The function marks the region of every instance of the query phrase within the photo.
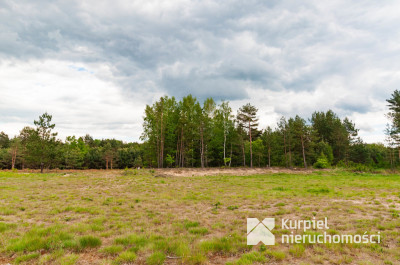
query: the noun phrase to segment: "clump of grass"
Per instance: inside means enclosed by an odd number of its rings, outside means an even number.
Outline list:
[[[32,252],[40,250],[53,250],[63,248],[67,248],[66,243],[73,241],[73,237],[65,232],[60,231],[60,227],[56,226],[46,228],[40,227],[35,227],[33,228],[23,235],[17,238],[10,240],[6,248],[8,251],[19,252]]]
[[[151,265],[160,265],[164,264],[165,258],[166,260],[166,255],[164,253],[157,251],[159,252],[155,252],[149,256],[146,260],[146,264]]]
[[[29,253],[31,254],[27,254],[22,256],[17,257],[14,261],[15,264],[18,264],[24,262],[33,261],[31,260],[36,259],[41,255],[38,253]]]
[[[122,245],[127,247],[131,247],[130,250],[132,252],[136,252],[141,248],[145,246],[148,242],[148,240],[146,237],[133,234],[125,237],[120,237],[115,239],[114,242],[117,245]]]
[[[269,257],[276,260],[277,261],[282,261],[286,256],[284,252],[280,251],[272,250],[268,250],[266,253],[268,257]]]
[[[153,238],[152,241],[153,241],[153,245],[152,249],[155,251],[159,251],[165,253],[175,256],[183,257],[187,258],[186,257],[190,256],[191,252],[189,245],[187,241],[183,240],[183,238]]]
[[[282,202],[275,204],[275,207],[279,207],[287,205],[286,204]]]
[[[235,210],[239,208],[239,207],[235,205],[233,206],[228,206],[227,209],[230,210]]]
[[[121,246],[117,245],[113,245],[111,246],[105,247],[99,251],[107,255],[114,256],[112,255],[116,255],[124,250],[125,249]]]
[[[189,232],[192,234],[204,235],[208,233],[208,229],[203,227],[197,227],[189,229]]]
[[[16,224],[12,224],[1,222],[0,223],[0,233],[1,233],[9,229],[12,229],[16,227]]]
[[[0,207],[0,215],[8,216],[9,215],[13,215],[17,212],[16,211],[11,209],[7,207]]]
[[[126,264],[134,262],[136,259],[136,254],[134,252],[126,251],[124,252],[123,252],[114,260],[113,264],[119,265],[120,264]]]
[[[137,169],[133,169],[125,168],[122,174],[124,176],[137,175],[138,173]]]
[[[244,246],[248,247],[247,246],[244,239],[235,235],[233,235],[229,237],[215,238],[209,241],[204,241],[200,243],[200,249],[206,253],[212,252],[213,253],[229,253],[237,251],[244,248],[242,247]]]
[[[258,263],[264,263],[266,262],[266,258],[262,253],[256,252],[252,252],[244,254],[236,261],[234,262],[229,262],[226,264],[235,265],[248,265]]]
[[[214,209],[215,210],[217,210],[218,209],[221,204],[222,206],[222,203],[218,201],[218,203],[217,201],[214,205],[213,203]]]
[[[79,243],[80,247],[84,249],[85,248],[95,248],[101,246],[102,242],[100,241],[102,240],[97,237],[91,236],[84,236],[79,239]]]
[[[331,191],[327,188],[321,188],[317,189],[307,189],[307,192],[317,194],[323,193],[322,194],[328,193]]]
[[[112,197],[109,197],[107,198],[106,199],[102,204],[104,205],[108,205],[107,206],[111,204],[114,198]]]
[[[285,191],[290,190],[288,188],[284,187],[276,187],[272,188],[272,190],[279,191]]]
[[[192,228],[197,227],[199,226],[199,222],[196,221],[184,220],[184,226],[187,230],[188,229]]]
[[[303,256],[305,251],[305,247],[303,245],[297,244],[292,246],[291,246],[289,250],[289,253],[294,257],[299,258]]]
[[[76,264],[76,263],[79,258],[79,256],[75,254],[70,254],[65,256],[60,259],[60,264],[63,265],[71,265]]]

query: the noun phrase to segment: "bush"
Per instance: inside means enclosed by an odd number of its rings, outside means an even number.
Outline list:
[[[318,169],[322,169],[329,168],[330,166],[330,164],[327,158],[324,153],[321,153],[320,157],[317,160],[314,164],[313,167]]]

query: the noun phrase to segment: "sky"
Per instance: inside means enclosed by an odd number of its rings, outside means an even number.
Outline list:
[[[297,114],[306,119],[315,111],[326,111],[331,109],[342,118],[349,117],[360,130],[359,134],[365,142],[384,142],[384,127],[388,121],[385,116],[388,111],[386,101],[394,90],[400,88],[400,1],[295,1],[253,0],[239,1],[179,0],[114,1],[1,0],[0,5],[0,129],[13,137],[25,126],[33,126],[33,121],[46,111],[52,115],[61,139],[69,135],[83,136],[88,133],[96,138],[114,138],[126,141],[139,141],[145,106],[166,95],[178,98],[191,94],[201,101],[211,96],[217,101],[228,100],[235,111],[249,101],[259,109],[260,128],[274,127],[280,116],[290,117]]]

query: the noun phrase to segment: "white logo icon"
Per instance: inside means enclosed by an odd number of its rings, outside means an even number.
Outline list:
[[[272,233],[271,230],[274,228],[275,224],[275,219],[273,218],[266,218],[261,222],[256,218],[247,218],[247,245],[257,245],[260,241],[262,242],[266,245],[274,245],[275,243],[275,237]]]

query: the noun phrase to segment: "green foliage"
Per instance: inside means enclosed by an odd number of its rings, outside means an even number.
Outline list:
[[[313,165],[314,168],[321,169],[325,169],[330,167],[330,164],[327,158],[324,153],[321,153],[321,154],[317,160]]]
[[[166,162],[168,166],[169,167],[173,167],[171,166],[175,163],[175,159],[169,154],[167,154],[166,161]]]
[[[397,155],[400,136],[399,91],[396,90],[388,101],[390,111],[388,115],[391,122],[386,132],[388,143],[388,148],[382,144],[366,144],[359,137],[355,124],[346,117],[342,119],[331,110],[324,112],[314,112],[309,120],[296,115],[288,118],[282,117],[279,121],[275,130],[268,126],[264,131],[258,128],[257,108],[250,104],[242,106],[235,117],[228,101],[222,101],[218,106],[212,98],[207,98],[202,104],[190,94],[178,101],[173,97],[162,97],[151,105],[146,106],[143,124],[142,143],[127,143],[113,139],[93,139],[89,134],[83,137],[69,136],[62,142],[56,139],[55,126],[52,122],[52,116],[45,112],[34,123],[36,128],[24,127],[18,136],[11,139],[4,132],[0,132],[0,168],[36,168],[85,169],[137,168],[174,167],[234,167],[252,165],[261,167],[270,166],[289,167],[308,167],[312,165],[317,168],[327,168],[340,162],[339,167],[349,167],[349,163],[354,162],[351,167],[358,171],[370,170],[380,168],[394,168],[400,165],[400,161]]]

